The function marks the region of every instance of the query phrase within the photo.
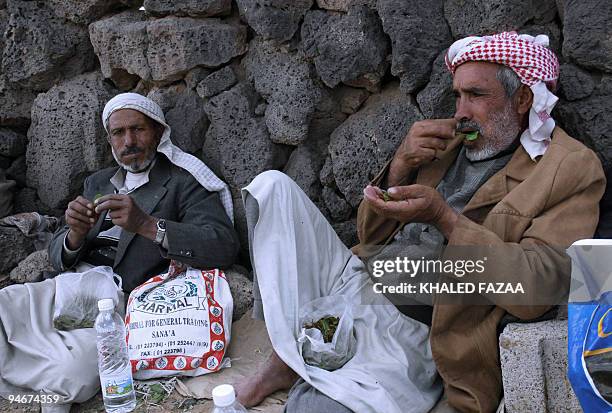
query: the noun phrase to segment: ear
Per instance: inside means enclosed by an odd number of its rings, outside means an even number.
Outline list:
[[[521,85],[515,94],[514,99],[515,106],[519,115],[523,115],[528,113],[531,108],[533,101],[533,93],[529,87],[525,84],[521,84]]]

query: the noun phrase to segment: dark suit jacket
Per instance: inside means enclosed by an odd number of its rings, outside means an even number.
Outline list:
[[[239,248],[238,237],[224,209],[216,192],[209,192],[196,181],[188,171],[174,165],[162,154],[158,154],[157,160],[149,175],[149,182],[130,194],[140,208],[146,213],[156,217],[166,219],[167,224],[166,235],[169,247],[167,251],[157,245],[151,240],[133,233],[122,231],[113,268],[123,279],[123,290],[129,292],[152,276],[166,271],[171,258],[197,268],[224,268],[233,264]],[[54,268],[59,271],[65,271],[69,268],[64,264],[75,265],[86,255],[92,241],[100,231],[103,216],[87,235],[86,240],[74,263],[62,263],[63,242],[69,226],[64,226],[55,233],[49,247],[49,257]],[[118,171],[117,166],[94,173],[85,180],[83,196],[92,201],[97,193],[104,195],[114,193],[115,189],[109,179]]]

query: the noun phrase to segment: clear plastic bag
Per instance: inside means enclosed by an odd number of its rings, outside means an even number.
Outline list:
[[[97,301],[106,297],[114,300],[116,309],[123,317],[125,313],[123,304],[124,300],[121,283],[121,277],[113,272],[112,268],[105,266],[98,266],[81,273],[62,273],[55,278],[56,286],[54,305],[53,325],[56,329],[66,331],[81,328],[89,328],[93,327],[98,312]]]
[[[356,340],[353,326],[354,320],[351,302],[343,294],[316,299],[302,306],[299,312],[300,316],[299,320],[301,331],[297,339],[301,355],[307,364],[331,371],[338,369],[351,359],[355,353],[356,347]],[[325,342],[321,329],[315,328],[306,328],[307,325],[312,324],[326,317],[338,317],[339,321],[331,342]]]

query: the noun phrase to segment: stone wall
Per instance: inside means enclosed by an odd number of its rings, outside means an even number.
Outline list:
[[[236,222],[246,249],[245,221],[238,190],[261,172],[271,168],[282,170],[294,178],[332,223],[346,244],[355,243],[355,216],[362,189],[393,152],[413,122],[422,118],[452,116],[454,106],[450,76],[444,67],[443,51],[458,37],[512,29],[531,34],[547,33],[562,63],[558,106],[554,114],[560,126],[598,152],[608,169],[612,164],[612,2],[591,0],[143,0],[54,0],[44,1],[0,0],[0,53],[2,57],[0,76],[0,167],[16,182],[14,212],[31,211],[62,214],[67,202],[79,193],[84,176],[113,163],[100,121],[102,106],[115,93],[132,90],[149,96],[162,106],[172,127],[174,143],[204,160],[231,186],[236,204]]]

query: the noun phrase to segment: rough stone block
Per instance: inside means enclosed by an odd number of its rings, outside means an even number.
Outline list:
[[[275,144],[271,141],[263,119],[254,116],[254,108],[257,101],[257,96],[249,85],[241,83],[231,89],[220,94],[211,99],[205,106],[205,110],[211,122],[202,151],[202,156],[207,164],[217,172],[236,191],[250,183],[253,178],[263,171],[270,169],[278,169],[286,163],[288,152],[283,146]]]
[[[438,55],[434,62],[432,72],[429,83],[417,94],[417,101],[422,112],[426,118],[447,118],[452,117],[455,112],[455,99],[452,88],[453,81],[452,76],[445,64],[445,59],[446,49]]]
[[[12,163],[12,159],[8,157],[0,155],[0,169],[5,170],[9,168]]]
[[[184,83],[180,82],[166,87],[158,87],[150,90],[147,97],[156,102],[162,109],[165,115],[166,121],[172,130],[171,135],[171,139],[178,147],[187,152],[194,153],[201,150],[209,123],[204,110],[204,102],[194,91],[187,89]]]
[[[378,11],[381,18],[384,31],[390,36],[392,44],[392,58],[391,73],[401,79],[401,89],[410,94],[427,83],[433,61],[442,49],[449,46],[452,41],[450,30],[444,17],[443,0],[406,2],[401,0],[379,0],[378,5]]]
[[[345,199],[338,195],[334,189],[326,186],[322,191],[322,198],[325,206],[334,222],[341,222],[349,219],[352,213],[352,207],[347,203]]]
[[[142,79],[163,82],[168,82],[182,78],[188,71],[199,66],[216,67],[228,62],[232,58],[243,54],[246,50],[246,26],[227,23],[218,19],[197,19],[186,17],[168,17],[145,22],[145,14],[138,11],[128,11],[93,23],[89,26],[91,39],[95,51],[99,58],[104,77],[111,78],[117,84],[135,84],[134,74]]]
[[[164,114],[175,106],[181,94],[186,93],[185,85],[179,82],[169,86],[159,87],[153,87],[146,96],[158,104],[161,108]]]
[[[316,0],[317,6],[321,9],[336,11],[347,12],[351,6],[358,5],[366,5],[373,10],[377,9],[376,8],[376,0]]]
[[[229,14],[231,10],[231,0],[144,0],[144,6],[147,12],[154,15],[163,16],[172,15],[181,16],[206,17]]]
[[[335,179],[333,173],[333,164],[331,156],[327,155],[323,166],[320,172],[319,177],[320,180],[323,185],[331,187],[335,187]]]
[[[510,413],[517,412],[553,412],[578,412],[582,411],[567,378],[567,320],[552,320],[543,322],[526,324],[509,324],[500,337],[500,354],[506,411]]]
[[[332,226],[334,230],[343,243],[349,248],[353,247],[353,246],[358,244],[357,228],[355,219],[339,223],[333,223]]]
[[[583,142],[598,153],[605,169],[612,168],[612,147],[610,143],[612,139],[612,120],[609,115],[612,111],[612,76],[604,76],[589,96],[579,100],[569,102],[560,101],[554,111],[553,116],[559,125],[573,137]]]
[[[266,39],[274,39],[280,41],[285,41],[291,39],[298,28],[300,23],[306,12],[312,6],[313,0],[294,0],[289,2],[285,0],[236,0],[241,16],[256,33],[262,36]]]
[[[64,214],[64,210],[52,210],[43,204],[38,197],[35,189],[25,187],[15,193],[13,213],[16,214],[26,212],[37,212],[44,214],[60,216]]]
[[[201,149],[205,139],[205,135],[209,124],[208,119],[204,110],[204,102],[195,92],[191,91],[179,95],[175,105],[165,113],[166,120],[172,129],[171,139],[180,148],[189,153],[195,153]]]
[[[6,170],[6,174],[9,179],[15,180],[18,185],[23,187],[27,185],[27,180],[26,176],[27,170],[26,159],[25,155],[19,157],[13,161],[10,167]]]
[[[560,74],[559,83],[561,96],[569,101],[573,101],[585,98],[591,95],[595,87],[595,83],[592,76],[586,71],[572,64],[565,64],[560,66]]]
[[[1,9],[0,7],[0,56],[3,52],[4,48],[4,34],[8,25],[9,18],[9,14],[7,10],[5,9]]]
[[[563,56],[582,66],[612,72],[612,26],[610,22],[612,18],[612,2],[593,0],[575,1],[563,0],[564,11],[563,24]]]
[[[370,94],[367,90],[342,85],[342,86],[335,88],[333,91],[335,98],[340,104],[340,110],[344,113],[349,115],[354,113],[358,111],[362,104],[366,101]]]
[[[219,94],[219,93],[232,87],[238,81],[231,67],[227,66],[217,71],[212,73],[199,83],[197,87],[197,94],[203,98],[210,97]]]
[[[15,158],[25,153],[27,142],[26,137],[10,129],[4,128],[0,128],[0,155],[8,157]]]
[[[249,279],[249,272],[243,266],[235,265],[224,271],[228,281],[232,295],[234,304],[232,317],[234,321],[240,319],[248,310],[252,308],[253,302],[253,281]]]
[[[30,120],[30,110],[37,93],[30,90],[11,83],[2,75],[0,75],[0,124],[10,126],[24,126],[28,124]]]
[[[196,67],[187,73],[184,78],[185,83],[188,89],[196,90],[196,89],[200,82],[206,78],[211,72],[211,70],[206,68],[200,67]]]
[[[283,172],[293,179],[308,196],[311,200],[315,201],[319,199],[321,192],[321,185],[318,178],[319,173],[322,166],[324,158],[314,149],[309,145],[304,144],[297,147],[291,154]]]
[[[112,12],[126,7],[137,8],[142,5],[142,0],[47,0],[56,15],[63,18],[79,24],[88,24]]]
[[[520,0],[466,0],[462,1],[450,0],[445,0],[444,5],[445,15],[455,39],[473,35],[484,35],[504,31],[517,30],[528,22],[536,24],[548,23],[553,20],[556,14],[556,5],[554,1],[546,0],[535,0],[527,2]]]
[[[93,172],[113,164],[110,148],[101,121],[101,116],[104,105],[117,92],[105,84],[101,74],[94,72],[79,76],[69,81],[63,82],[37,97],[32,108],[32,124],[28,131],[27,166],[27,178],[29,186],[37,189],[40,199],[51,208],[64,208],[66,203],[82,192],[82,185],[84,178]]]
[[[9,15],[9,19],[4,38],[5,44],[2,59],[2,71],[9,81],[18,83],[38,91],[46,90],[62,79],[67,79],[92,69],[95,63],[95,59],[86,28],[64,20],[56,16],[50,6],[41,1],[8,0],[7,4]]]
[[[407,95],[401,91],[398,84],[394,82],[387,87],[382,93],[370,96],[361,110],[351,116],[332,133],[329,150],[332,160],[334,176],[338,188],[352,207],[357,207],[362,198],[362,190],[392,155],[414,122],[423,118],[420,111]]]
[[[324,83],[332,88],[343,82],[347,83],[354,82],[362,85],[365,78],[370,84],[370,88],[375,87],[380,81],[386,70],[386,58],[389,48],[388,42],[376,13],[364,6],[350,8],[347,14],[339,15],[319,10],[309,11],[306,15],[301,31],[302,45],[305,55],[313,60],[318,73]]]
[[[323,89],[317,81],[313,68],[299,53],[276,47],[272,42],[256,38],[249,44],[249,52],[243,62],[249,80],[253,81],[257,92],[265,98],[268,103],[265,112],[265,122],[270,133],[270,137],[274,142],[296,146],[308,138],[310,120],[314,113],[317,105],[323,96]]]
[[[10,273],[10,279],[16,283],[37,282],[43,280],[44,272],[51,271],[55,271],[50,262],[47,249],[33,252],[22,261]]]
[[[25,258],[34,251],[34,246],[32,241],[24,235],[19,229],[12,227],[6,227],[0,226],[0,251],[3,251],[0,255],[0,274],[8,274]]]
[[[151,69],[151,76],[153,80],[167,80],[180,77],[189,70],[199,65],[209,67],[216,67],[228,62],[232,58],[240,55],[246,52],[246,39],[247,33],[246,26],[229,24],[217,19],[201,19],[169,17],[149,22],[147,29],[148,43],[147,60]]]
[[[90,38],[95,52],[99,59],[102,73],[107,78],[111,78],[117,86],[124,84],[129,85],[135,81],[134,77],[151,80],[151,71],[147,59],[147,25],[145,13],[139,11],[128,11],[97,21],[89,25]]]

